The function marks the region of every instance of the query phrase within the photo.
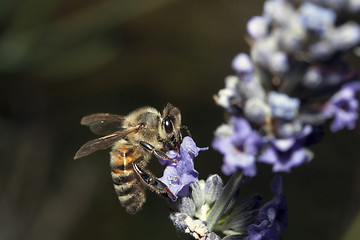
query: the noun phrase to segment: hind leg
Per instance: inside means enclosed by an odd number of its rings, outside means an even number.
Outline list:
[[[140,168],[136,162],[136,161],[132,163],[135,171],[138,175],[148,187],[151,190],[164,197],[169,198],[169,194],[173,199],[177,199],[177,196],[172,193],[167,186],[162,181],[158,180],[158,178],[154,176],[149,172],[144,169]]]

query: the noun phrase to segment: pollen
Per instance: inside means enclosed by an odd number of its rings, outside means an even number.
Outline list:
[[[180,185],[180,182],[178,177],[174,176],[168,176],[168,180],[170,185]]]

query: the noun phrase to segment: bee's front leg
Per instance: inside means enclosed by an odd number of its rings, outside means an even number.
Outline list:
[[[140,145],[153,154],[157,157],[164,160],[168,160],[176,163],[177,161],[177,159],[174,159],[167,156],[162,150],[158,149],[155,148],[155,147],[148,143],[143,141],[140,141]]]
[[[169,189],[166,184],[165,184],[156,177],[154,176],[150,173],[143,169],[138,166],[136,161],[135,160],[132,164],[135,171],[138,175],[144,182],[149,188],[151,190],[157,193],[162,196],[166,197],[167,199],[169,196],[170,195],[172,199],[177,199],[177,196],[172,193]]]

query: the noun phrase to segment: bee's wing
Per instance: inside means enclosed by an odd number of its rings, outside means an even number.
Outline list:
[[[89,126],[92,132],[96,134],[105,136],[106,135],[110,135],[115,132],[118,131],[122,130],[122,121],[123,123],[125,117],[120,115],[105,113],[96,113],[98,114],[93,114],[85,116],[82,118],[81,123],[82,125]]]
[[[122,131],[118,131],[106,136],[91,140],[84,144],[76,153],[74,157],[74,159],[78,159],[86,156],[91,154],[96,151],[108,148],[114,144],[117,141],[123,138],[129,134],[141,130],[143,127],[143,125],[138,125],[140,126],[132,128]]]

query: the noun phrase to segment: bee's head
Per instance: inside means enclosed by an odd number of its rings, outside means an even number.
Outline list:
[[[166,143],[168,148],[175,150],[176,148],[180,153],[180,144],[182,140],[181,130],[181,114],[179,109],[175,107],[168,103],[166,107],[164,108],[161,119],[162,119],[160,129],[161,127],[160,136]]]

